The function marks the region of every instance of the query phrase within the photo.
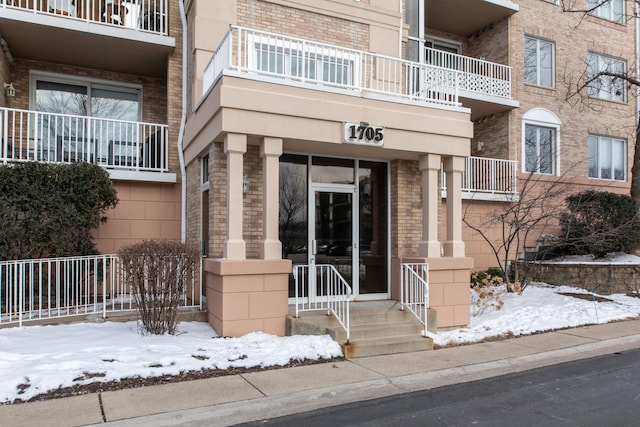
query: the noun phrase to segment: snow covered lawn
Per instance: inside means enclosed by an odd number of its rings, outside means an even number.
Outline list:
[[[48,326],[33,326],[0,330],[0,403],[12,402],[16,399],[27,400],[37,395],[59,388],[99,381],[103,382],[138,376],[143,378],[178,374],[185,371],[198,371],[202,369],[216,369],[264,367],[286,365],[292,360],[332,358],[342,355],[340,347],[327,336],[306,336],[278,337],[260,333],[252,333],[239,338],[219,338],[206,323],[182,322],[175,336],[142,336],[136,322],[106,322]],[[566,287],[552,287],[542,284],[531,284],[522,295],[507,293],[504,297],[504,307],[498,311],[487,310],[472,319],[471,324],[465,328],[439,333],[435,343],[441,346],[482,341],[488,337],[526,334],[587,324],[602,323],[640,316],[640,298],[617,295],[605,296],[612,301],[595,303],[591,300],[562,295],[559,293],[578,293],[589,294],[583,290]]]

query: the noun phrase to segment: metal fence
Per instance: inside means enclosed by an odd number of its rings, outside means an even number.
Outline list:
[[[120,260],[117,255],[96,255],[87,256],[4,261],[0,261],[0,324],[9,323],[23,324],[23,322],[90,314],[98,314],[105,318],[109,312],[133,310],[136,308],[132,290],[124,280]],[[201,264],[193,276],[190,284],[181,300],[181,307],[202,307]]]

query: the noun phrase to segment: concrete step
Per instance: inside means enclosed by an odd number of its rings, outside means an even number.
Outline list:
[[[350,358],[354,358],[398,353],[422,351],[433,350],[433,339],[416,335],[405,335],[389,337],[376,337],[353,340],[348,344],[341,344],[345,357]]]
[[[367,338],[378,338],[408,335],[421,336],[422,326],[417,322],[409,321],[392,321],[394,322],[373,323],[352,325],[350,329],[350,337],[351,341]],[[332,332],[331,335],[336,341],[341,342],[346,341],[346,332],[340,327],[338,328],[330,328]]]
[[[291,312],[287,319],[287,328],[288,334],[328,334],[343,347],[344,354],[347,358],[427,350],[433,349],[433,339],[422,337],[422,325],[410,312],[401,310],[398,301],[388,301],[358,302],[351,304],[350,317],[350,341],[347,345],[346,332],[333,316],[327,315],[325,311],[309,312],[301,312],[297,319]],[[436,328],[435,312],[431,312],[429,321],[430,325],[429,329]]]

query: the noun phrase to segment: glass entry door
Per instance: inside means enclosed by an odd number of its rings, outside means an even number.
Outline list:
[[[312,190],[314,195],[309,199],[313,205],[309,208],[310,218],[310,238],[309,265],[329,264],[334,266],[352,288],[354,292],[357,285],[357,274],[354,278],[354,224],[353,220],[356,207],[354,203],[354,195],[355,191],[353,186],[345,186],[351,188],[330,188],[314,185]]]

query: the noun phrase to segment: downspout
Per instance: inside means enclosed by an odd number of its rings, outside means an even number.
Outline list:
[[[399,7],[400,21],[399,29],[398,44],[398,58],[405,59],[403,58],[402,45],[402,38],[404,21],[403,16],[403,10],[402,6],[403,0],[398,0]]]
[[[640,18],[638,14],[640,11],[640,7],[636,0],[633,4],[633,12],[635,24],[636,60],[636,77],[640,75],[640,24],[638,21]],[[637,127],[640,119],[640,86],[636,85],[636,125]],[[636,145],[638,142],[636,140]]]
[[[186,243],[186,194],[187,190],[186,171],[183,147],[183,142],[186,122],[187,110],[187,32],[188,34],[186,15],[185,11],[184,0],[180,0],[179,5],[182,24],[182,111],[177,145],[180,168],[181,180],[181,242]]]

